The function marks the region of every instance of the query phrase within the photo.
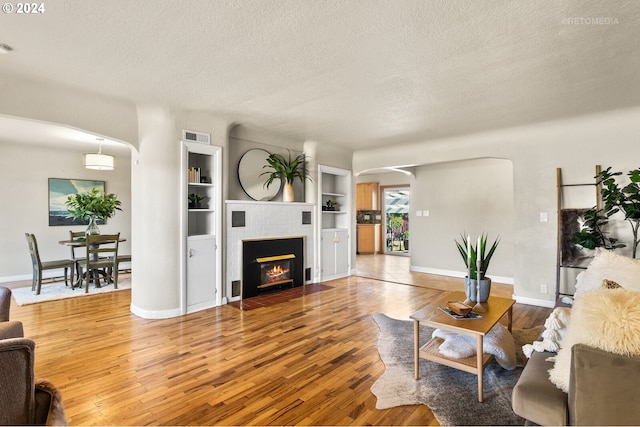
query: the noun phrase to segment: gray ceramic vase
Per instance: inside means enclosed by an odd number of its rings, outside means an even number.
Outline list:
[[[465,277],[464,288],[465,286],[465,292],[467,299],[473,302],[478,302],[482,303],[488,300],[491,288],[491,278],[486,277],[480,280],[480,299],[481,300],[477,301],[477,279],[470,279],[467,277]]]

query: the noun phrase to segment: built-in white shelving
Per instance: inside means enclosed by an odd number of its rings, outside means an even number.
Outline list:
[[[183,307],[186,314],[222,304],[221,273],[221,178],[221,147],[190,141],[183,141],[183,178],[182,193],[184,246],[183,277]],[[197,195],[203,197],[198,205],[190,204],[189,195]]]
[[[348,276],[351,264],[350,236],[352,195],[351,172],[347,170],[323,165],[318,165],[318,202],[319,234],[320,240],[317,246],[319,256],[320,280],[326,280]],[[335,210],[329,210],[326,203],[331,200],[336,203]]]

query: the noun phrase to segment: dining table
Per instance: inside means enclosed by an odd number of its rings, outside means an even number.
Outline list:
[[[86,246],[86,238],[82,238],[73,239],[59,240],[58,243],[65,246],[77,248],[84,247]],[[82,279],[79,274],[75,282],[75,286],[82,286]],[[98,272],[105,277],[105,280],[108,280],[108,274],[103,271]],[[118,241],[119,243],[126,242],[126,238],[119,238]],[[99,279],[96,284],[96,287],[100,287]],[[90,271],[89,274],[93,274]]]

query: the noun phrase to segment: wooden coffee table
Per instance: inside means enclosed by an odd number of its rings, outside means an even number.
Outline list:
[[[420,358],[432,361],[477,375],[478,379],[478,401],[483,402],[483,371],[493,356],[483,353],[483,338],[506,313],[509,332],[512,328],[512,308],[515,302],[511,299],[491,296],[483,305],[487,311],[481,314],[483,319],[474,319],[456,320],[437,308],[446,306],[447,301],[465,301],[465,296],[463,292],[452,294],[448,294],[434,301],[420,310],[414,313],[410,317],[414,322],[414,345],[415,369],[414,373],[415,379],[419,379],[419,368]],[[435,328],[471,336],[476,338],[477,348],[477,354],[468,358],[460,359],[446,357],[439,353],[438,349],[443,340],[439,338],[433,338],[426,344],[420,348],[419,339],[419,328],[420,322]]]

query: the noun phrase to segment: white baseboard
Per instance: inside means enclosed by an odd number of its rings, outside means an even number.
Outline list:
[[[208,301],[208,302],[187,306],[187,314],[189,314],[200,311],[218,306],[215,301]]]
[[[142,318],[147,319],[164,319],[178,317],[184,314],[180,308],[168,310],[148,310],[142,309],[138,307],[131,303],[130,306],[130,311],[135,315]]]
[[[516,303],[536,306],[550,308],[555,308],[555,301],[546,300],[527,297],[518,296],[514,294],[512,297],[516,302]]]
[[[34,276],[30,273],[28,274],[17,275],[11,276],[6,276],[0,277],[0,283],[5,283],[23,281],[31,281]],[[64,269],[57,269],[47,270],[43,271],[43,279],[61,278],[61,281],[64,277]],[[131,262],[124,262],[120,264],[120,271],[124,270],[131,269]]]
[[[7,276],[0,277],[0,283],[4,283],[22,281],[30,281],[34,278],[32,274],[21,274],[23,275]],[[43,276],[42,274],[43,279],[60,278],[64,279],[64,269],[57,269],[47,270],[43,271]]]
[[[466,277],[467,273],[458,271],[450,270],[438,269],[426,267],[422,267],[410,265],[410,270],[412,271],[437,275],[462,278]],[[512,285],[514,284],[514,279],[511,277],[507,277],[491,275],[489,276],[493,282]]]

